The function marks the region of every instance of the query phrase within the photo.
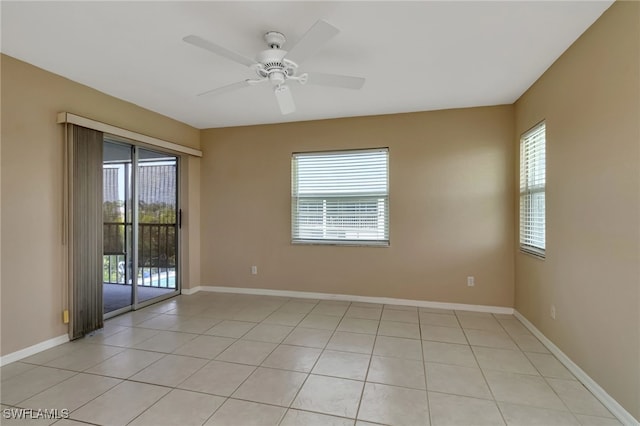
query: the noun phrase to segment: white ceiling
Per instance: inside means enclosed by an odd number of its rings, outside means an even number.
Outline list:
[[[396,1],[378,2],[348,1],[344,2],[149,2],[1,2],[2,24],[2,52],[106,93],[199,128],[219,127],[454,108],[513,103],[613,2],[601,1],[400,2]],[[261,35],[270,30],[281,31],[293,43],[319,19],[324,19],[342,31],[301,66],[301,71],[314,71],[367,77],[364,89],[357,91],[308,85],[291,87],[299,110],[287,116],[281,115],[269,85],[254,86],[217,96],[197,97],[198,93],[256,76],[250,69],[183,42],[184,35],[195,34],[250,57],[266,47]]]

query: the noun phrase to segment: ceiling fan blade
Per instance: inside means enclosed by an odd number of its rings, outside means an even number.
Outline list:
[[[295,104],[289,87],[285,85],[275,86],[274,91],[275,95],[282,114],[284,115],[292,113],[296,110]]]
[[[325,43],[339,33],[338,29],[323,20],[318,20],[292,48],[287,53],[286,58],[294,62],[299,65],[313,55],[313,53]]]
[[[337,87],[357,90],[362,88],[365,82],[365,78],[341,75],[320,73],[311,72],[313,73],[307,73],[308,77],[307,82],[311,84]]]
[[[249,86],[250,84],[248,80],[245,80],[238,82],[225,86],[214,89],[198,94],[198,96],[213,95],[217,95],[245,87]]]
[[[257,62],[255,61],[235,52],[229,50],[214,43],[194,35],[189,35],[185,37],[182,40],[197,47],[204,49],[221,56],[231,60],[249,67],[253,66]]]

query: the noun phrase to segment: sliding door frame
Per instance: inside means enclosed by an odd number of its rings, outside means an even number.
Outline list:
[[[181,225],[180,221],[181,199],[180,183],[181,163],[181,154],[173,151],[156,146],[151,147],[143,143],[116,135],[105,133],[103,137],[103,142],[117,143],[129,147],[132,151],[130,172],[131,212],[131,249],[130,258],[132,263],[131,272],[132,289],[131,304],[102,315],[105,320],[124,313],[137,310],[181,294],[182,282],[181,278],[182,274],[181,257]],[[139,227],[139,153],[140,149],[169,155],[176,158],[176,224],[175,238],[176,258],[175,291],[140,302],[138,297]],[[125,212],[125,233],[127,224]],[[125,255],[125,265],[127,261],[127,255]]]
[[[132,274],[136,277],[136,289],[134,292],[134,301],[133,310],[137,310],[170,298],[180,295],[182,288],[182,269],[181,260],[182,256],[181,235],[181,193],[180,189],[181,177],[181,165],[182,159],[180,154],[167,149],[163,149],[159,147],[150,147],[144,144],[134,144],[135,178],[134,192],[136,202],[133,203],[134,214],[133,218],[135,222],[132,230],[134,235],[132,243],[137,245],[139,235],[138,216],[139,204],[137,199],[139,192],[139,149],[167,154],[176,157],[176,208],[175,241],[175,249],[176,253],[175,266],[176,271],[175,278],[175,284],[176,286],[175,291],[140,302],[137,289],[138,285],[137,281],[138,265],[138,249],[134,250],[135,261]]]

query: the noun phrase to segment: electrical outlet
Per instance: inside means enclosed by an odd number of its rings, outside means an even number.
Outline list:
[[[555,320],[556,318],[556,309],[555,305],[551,305],[550,312],[550,314],[551,318]]]
[[[467,284],[469,287],[473,287],[475,284],[475,280],[474,276],[468,276],[467,279]]]
[[[252,275],[256,275],[258,274],[258,270],[257,266],[253,265],[252,267],[251,265],[251,273]]]

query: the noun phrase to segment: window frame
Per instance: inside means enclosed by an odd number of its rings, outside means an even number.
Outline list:
[[[291,244],[296,245],[352,246],[357,247],[386,247],[390,246],[390,222],[389,205],[390,201],[389,190],[389,147],[376,147],[372,148],[337,150],[292,152],[291,157]],[[296,223],[299,223],[296,213],[296,202],[301,199],[314,200],[324,200],[323,209],[326,209],[326,200],[332,199],[338,202],[342,199],[355,198],[359,198],[354,195],[348,195],[343,197],[337,196],[332,197],[325,195],[297,197],[295,187],[296,183],[297,173],[295,162],[298,157],[318,155],[319,156],[325,156],[333,154],[337,155],[354,153],[379,152],[384,151],[386,155],[386,168],[385,172],[386,188],[386,194],[382,195],[364,195],[361,197],[364,202],[370,202],[377,197],[379,203],[382,198],[385,210],[382,214],[385,216],[383,225],[386,232],[386,239],[351,239],[329,238],[296,238]],[[326,221],[326,210],[322,219]]]
[[[518,230],[520,252],[531,255],[541,259],[546,259],[546,150],[546,121],[542,120],[521,135],[520,139],[519,148],[519,212],[518,219],[519,223]],[[544,194],[543,223],[543,248],[523,239],[525,232],[522,230],[526,223],[532,223],[531,217],[534,209],[529,207],[528,211],[523,211],[523,200],[529,197],[529,201],[532,205],[533,196],[537,194]],[[537,168],[541,161],[544,167],[543,184],[536,184],[531,182],[531,175],[536,172],[525,168],[525,143],[536,134],[539,133],[541,128],[543,133],[542,150],[538,147],[531,149],[539,152],[538,153],[543,159],[536,158]],[[528,220],[524,221],[525,216]]]

